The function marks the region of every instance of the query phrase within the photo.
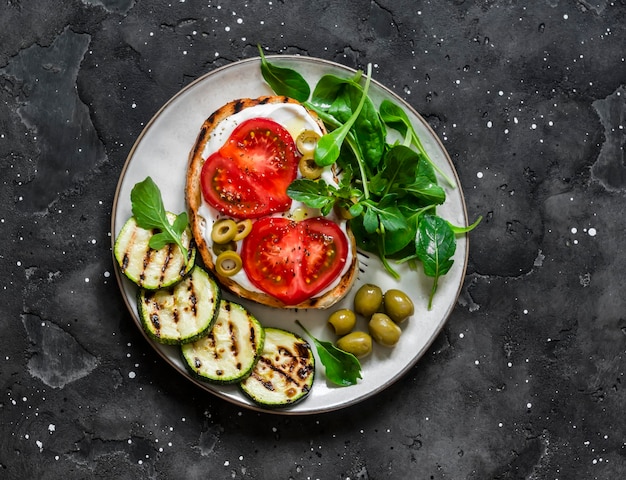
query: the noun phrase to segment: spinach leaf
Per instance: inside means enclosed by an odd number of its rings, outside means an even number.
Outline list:
[[[139,227],[150,230],[153,229],[161,230],[150,238],[149,246],[154,249],[159,249],[170,243],[174,243],[180,248],[186,263],[187,259],[187,249],[183,246],[181,237],[188,224],[187,212],[183,212],[176,216],[174,223],[170,224],[164,207],[160,190],[149,175],[145,180],[136,184],[131,191],[131,203],[132,213]]]
[[[433,298],[436,292],[439,278],[447,273],[453,265],[453,261],[452,257],[456,249],[456,239],[453,231],[448,222],[436,215],[425,215],[420,220],[418,225],[415,246],[416,255],[422,263],[425,274],[434,279],[429,301],[428,308],[431,309]]]
[[[464,234],[469,232],[476,228],[478,225],[482,220],[482,216],[479,216],[475,222],[470,225],[466,227],[456,226],[449,223],[450,227],[455,234]]]
[[[418,154],[409,148],[401,145],[397,145],[390,148],[385,155],[384,160],[377,173],[370,181],[370,191],[381,196],[391,191],[402,191],[405,185],[415,180],[415,176],[416,166],[419,160]]]
[[[307,101],[310,95],[310,87],[304,78],[297,72],[289,68],[280,67],[271,63],[266,59],[261,47],[258,47],[261,59],[261,70],[262,76],[276,94],[286,96],[302,102]]]
[[[345,78],[330,74],[322,76],[316,85],[311,96],[310,104],[311,104],[318,108],[328,111],[338,95],[340,90],[347,84],[358,84],[362,75],[362,71],[357,71],[353,78]]]
[[[396,130],[404,136],[410,139],[411,143],[416,147],[418,151],[424,158],[445,180],[453,189],[456,186],[454,181],[447,176],[430,158],[417,134],[406,113],[402,108],[389,100],[385,99],[380,104],[379,110],[382,121],[388,126]]]
[[[375,168],[381,161],[385,152],[386,146],[386,138],[387,134],[383,123],[382,123],[377,110],[370,98],[366,97],[360,113],[356,119],[353,128],[354,134],[361,151],[362,157],[370,169]],[[362,91],[360,85],[351,85],[345,89],[352,109],[358,105]]]
[[[366,99],[371,77],[371,64],[369,64],[365,85],[359,104],[348,121],[332,131],[324,135],[319,139],[315,150],[314,157],[316,163],[321,166],[328,166],[333,164],[339,156],[341,147],[344,141],[361,110]]]
[[[362,378],[360,361],[352,354],[344,351],[336,347],[330,342],[320,340],[316,338],[301,324],[299,320],[295,321],[313,341],[317,352],[321,362],[325,368],[325,374],[327,379],[331,382],[339,386],[349,386],[357,384],[358,379]]]

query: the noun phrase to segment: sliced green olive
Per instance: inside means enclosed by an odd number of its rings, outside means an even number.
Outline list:
[[[375,313],[370,320],[368,325],[370,334],[376,342],[384,346],[391,347],[397,344],[402,332],[401,328],[385,314],[381,313]]]
[[[328,322],[334,330],[335,334],[340,336],[345,335],[352,331],[355,326],[356,322],[356,315],[352,310],[348,309],[341,309],[332,313],[329,317]]]
[[[228,250],[223,252],[217,257],[215,267],[216,271],[219,275],[226,276],[230,276],[234,275],[241,270],[242,266],[242,260],[239,254],[234,251]]]
[[[396,323],[400,323],[404,321],[409,317],[414,314],[414,304],[407,294],[397,289],[391,289],[384,293],[383,304],[385,313]]]
[[[242,240],[244,238],[249,234],[252,229],[252,220],[248,219],[240,221],[236,223],[236,228],[237,230],[233,240],[236,241]]]
[[[302,155],[312,154],[315,149],[320,136],[318,133],[312,130],[305,130],[300,133],[296,139],[296,144],[297,148]]]
[[[214,255],[218,256],[225,251],[236,251],[237,249],[237,245],[235,241],[234,240],[227,243],[219,244],[221,243],[214,243],[212,247]]]
[[[366,317],[369,317],[379,311],[383,298],[382,290],[378,286],[371,284],[364,284],[357,290],[354,300],[354,311]]]
[[[214,242],[224,244],[229,242],[234,239],[238,231],[237,226],[234,220],[230,219],[219,219],[213,226],[211,233],[211,237]]]
[[[319,178],[323,171],[323,167],[319,166],[315,161],[312,153],[303,155],[300,160],[298,165],[299,171],[302,176],[307,179],[313,180]]]
[[[357,357],[363,357],[369,354],[372,350],[372,337],[367,333],[359,331],[354,331],[342,337],[336,342],[336,346],[343,351],[350,353]]]

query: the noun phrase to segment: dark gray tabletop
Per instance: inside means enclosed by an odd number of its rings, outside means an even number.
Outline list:
[[[623,1],[408,1],[260,1],[8,0],[0,4],[0,230],[3,242],[0,258],[0,478],[7,479],[381,479],[614,479],[626,477],[626,364],[625,225],[626,7]],[[469,262],[464,286],[446,326],[425,355],[406,375],[380,394],[351,407],[320,415],[283,416],[250,411],[209,394],[176,373],[151,347],[134,324],[118,288],[111,253],[111,213],[118,179],[134,141],[161,106],[189,82],[219,67],[258,55],[257,44],[265,45],[268,54],[297,54],[330,60],[358,69],[372,62],[375,77],[420,112],[441,139],[459,174],[470,219],[483,215],[481,226],[470,234]]]

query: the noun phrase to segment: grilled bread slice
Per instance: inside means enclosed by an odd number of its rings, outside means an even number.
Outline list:
[[[351,288],[356,277],[357,265],[356,245],[354,237],[347,227],[348,242],[352,253],[349,257],[349,267],[345,269],[336,285],[332,288],[323,292],[296,305],[286,305],[280,300],[264,292],[247,288],[230,276],[220,274],[215,267],[215,255],[212,250],[212,246],[205,238],[211,235],[205,233],[205,227],[208,222],[202,215],[200,211],[203,201],[201,182],[201,174],[205,159],[205,148],[212,134],[218,127],[221,121],[245,109],[258,105],[284,103],[300,104],[289,97],[278,96],[266,96],[253,99],[241,99],[230,102],[217,110],[203,123],[195,144],[190,153],[186,182],[186,200],[191,228],[196,245],[206,268],[210,270],[218,279],[224,288],[236,295],[269,306],[281,308],[314,308],[318,309],[330,307],[343,297]],[[323,124],[312,111],[308,113],[320,125],[321,131],[325,131]]]

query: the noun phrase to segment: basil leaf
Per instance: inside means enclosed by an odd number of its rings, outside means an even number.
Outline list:
[[[330,342],[319,340],[314,337],[297,319],[296,322],[313,341],[319,358],[325,369],[326,378],[331,382],[339,386],[349,386],[357,384],[358,379],[362,378],[360,361],[352,354],[344,351],[336,347]]]
[[[188,221],[186,212],[183,212],[175,218],[174,225],[170,224],[162,199],[161,193],[158,187],[149,176],[144,180],[136,184],[131,191],[131,203],[132,213],[139,227],[149,230],[155,229],[160,231],[152,236],[149,242],[151,248],[158,249],[170,243],[175,243],[180,249],[186,263],[187,259],[187,250],[182,243],[182,234],[187,227]]]
[[[432,301],[437,288],[439,277],[446,274],[454,264],[452,258],[456,249],[456,239],[452,230],[448,222],[441,218],[435,215],[425,215],[420,220],[418,225],[415,245],[416,255],[423,264],[424,273],[428,276],[434,278],[433,284],[429,300],[428,308],[432,309]]]
[[[166,218],[166,212],[162,200],[160,191],[158,187],[149,176],[145,180],[136,184],[131,191],[131,203],[132,213],[139,227],[146,229],[161,229],[163,225],[163,219]]]

